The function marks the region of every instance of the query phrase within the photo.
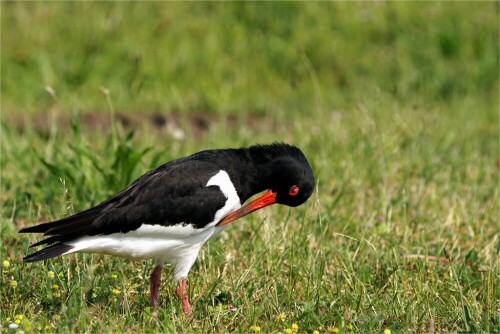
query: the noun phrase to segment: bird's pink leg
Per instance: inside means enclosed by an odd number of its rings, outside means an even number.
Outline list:
[[[175,291],[177,298],[181,301],[182,307],[183,310],[186,315],[191,315],[192,312],[188,297],[187,290],[186,278],[182,278],[178,283],[177,287]]]
[[[150,276],[150,306],[155,308],[158,304],[158,298],[162,271],[163,265],[159,264],[154,268],[154,269]]]

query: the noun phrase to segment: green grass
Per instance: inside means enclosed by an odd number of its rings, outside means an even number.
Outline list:
[[[284,332],[297,323],[299,332],[384,332],[499,332],[499,202],[498,3],[241,3],[36,3],[2,2],[1,144],[1,261],[1,332],[17,332],[7,327],[17,319],[23,332],[248,332],[259,326],[262,332]],[[148,277],[153,265],[97,255],[79,254],[28,265],[21,261],[34,237],[16,234],[19,228],[77,212],[106,199],[138,176],[161,163],[208,148],[236,147],[282,140],[300,146],[312,164],[318,190],[306,204],[298,208],[270,207],[231,225],[222,235],[206,244],[189,276],[189,292],[194,308],[193,319],[186,319],[173,295],[170,267],[165,268],[159,309],[151,310],[148,306]],[[112,118],[115,113],[145,117],[159,111],[165,114],[175,112],[186,137],[176,140],[167,127],[160,128],[142,123],[97,130],[80,120],[91,111]],[[190,125],[193,112],[209,120],[209,129],[201,133]],[[47,119],[48,128],[40,127],[39,117]]]

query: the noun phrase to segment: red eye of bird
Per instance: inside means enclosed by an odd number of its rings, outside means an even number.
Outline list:
[[[297,186],[292,186],[289,191],[289,195],[292,196],[296,196],[299,192],[299,187]]]

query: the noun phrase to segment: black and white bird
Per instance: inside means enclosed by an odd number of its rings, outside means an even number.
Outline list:
[[[256,145],[248,148],[209,150],[169,162],[143,175],[122,191],[96,206],[66,218],[22,229],[19,233],[43,233],[46,238],[30,246],[49,246],[25,257],[25,262],[34,262],[76,252],[103,253],[136,260],[154,259],[156,265],[150,277],[150,306],[157,306],[162,267],[166,261],[174,266],[174,279],[177,283],[176,294],[186,315],[191,313],[186,284],[187,276],[203,244],[223,230],[227,224],[257,210],[276,203],[294,207],[303,203],[313,194],[314,178],[310,165],[301,150],[288,144],[276,143],[269,145]],[[263,195],[242,207],[243,203],[252,196],[265,190]]]

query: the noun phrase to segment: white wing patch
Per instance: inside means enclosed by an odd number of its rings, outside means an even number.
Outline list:
[[[222,218],[231,212],[237,209],[241,206],[240,200],[233,183],[231,181],[226,171],[220,170],[217,174],[210,178],[210,179],[207,183],[206,187],[214,185],[218,186],[227,199],[225,205],[220,209],[216,212],[215,217],[213,222],[206,226],[216,225]]]

